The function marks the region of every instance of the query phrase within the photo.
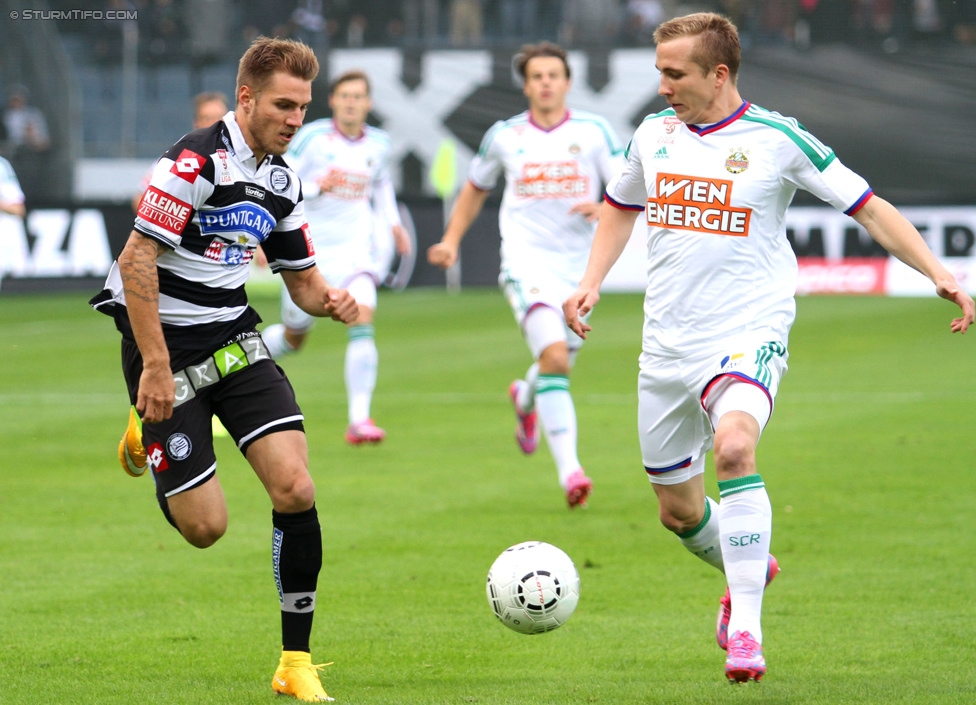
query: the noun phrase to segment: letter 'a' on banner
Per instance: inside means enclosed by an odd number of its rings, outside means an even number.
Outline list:
[[[443,220],[445,227],[449,219],[457,189],[457,146],[454,140],[448,138],[441,141],[430,169],[429,180],[443,204]],[[460,291],[461,279],[461,260],[459,252],[457,261],[445,273],[447,291],[454,293]]]

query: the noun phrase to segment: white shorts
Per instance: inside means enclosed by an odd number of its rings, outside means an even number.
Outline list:
[[[361,272],[342,284],[329,283],[334,286],[341,286],[347,289],[359,305],[375,311],[377,304],[376,284],[369,272]],[[290,330],[298,332],[307,332],[314,326],[316,317],[310,315],[297,306],[291,298],[286,287],[282,287],[281,306],[281,321]]]
[[[721,415],[730,411],[743,411],[755,417],[762,431],[770,417],[778,386],[787,369],[788,352],[784,343],[774,341],[757,343],[732,343],[711,353],[674,358],[642,353],[638,386],[638,423],[643,462],[651,482],[666,485],[678,484],[704,472],[705,454],[712,448],[715,428]]]
[[[522,331],[534,359],[538,359],[544,349],[557,342],[565,342],[571,352],[577,352],[582,346],[584,341],[566,325],[562,309],[562,303],[577,290],[577,284],[541,272],[529,278],[519,278],[510,271],[503,269],[499,277],[499,283],[508,301],[516,320]],[[556,316],[529,316],[532,312],[542,308],[551,309]],[[585,322],[588,316],[582,318]]]

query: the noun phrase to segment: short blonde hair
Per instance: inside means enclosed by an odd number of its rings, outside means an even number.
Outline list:
[[[237,78],[237,89],[238,95],[242,86],[246,85],[255,93],[260,93],[276,72],[283,72],[310,82],[315,79],[319,71],[319,64],[313,51],[304,43],[292,40],[260,36],[255,39],[240,60]]]
[[[674,18],[659,25],[654,34],[654,40],[657,45],[675,39],[687,36],[698,37],[691,59],[696,64],[702,68],[703,73],[707,73],[720,64],[727,65],[733,83],[737,77],[741,60],[741,50],[737,28],[729,19],[719,14],[703,12]]]

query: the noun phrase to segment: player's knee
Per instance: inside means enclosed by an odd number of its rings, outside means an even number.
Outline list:
[[[289,513],[307,510],[314,504],[315,494],[314,483],[307,471],[290,473],[279,481],[271,490],[271,497],[276,511]]]
[[[543,374],[550,374],[569,375],[571,370],[570,357],[566,344],[556,343],[544,349],[539,358],[539,371]]]
[[[714,457],[717,475],[719,479],[727,479],[755,473],[755,440],[747,433],[731,432],[726,434],[716,435],[714,447]]]
[[[195,547],[203,549],[212,546],[223,536],[226,531],[227,525],[226,520],[222,521],[217,521],[203,520],[199,521],[185,522],[178,528],[186,541]]]
[[[699,511],[697,515],[692,508],[676,507],[661,505],[659,509],[659,518],[663,526],[673,533],[680,535],[689,531],[698,525],[701,521],[702,517]]]

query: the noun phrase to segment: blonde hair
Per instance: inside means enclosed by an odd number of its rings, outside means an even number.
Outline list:
[[[702,68],[703,73],[707,73],[720,64],[727,65],[733,83],[737,77],[741,60],[741,50],[737,28],[729,19],[719,14],[703,12],[675,18],[660,24],[654,33],[654,43],[659,44],[679,38],[689,36],[698,38],[691,57],[692,61]]]
[[[260,36],[255,39],[240,60],[237,77],[237,89],[238,95],[242,86],[247,85],[255,94],[260,93],[275,73],[282,72],[307,81],[313,81],[319,73],[319,64],[311,48],[299,41]]]

